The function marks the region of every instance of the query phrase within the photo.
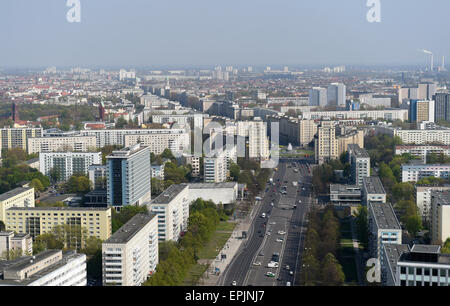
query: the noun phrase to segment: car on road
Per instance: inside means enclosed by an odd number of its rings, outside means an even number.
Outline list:
[[[253,265],[256,266],[261,266],[261,262],[254,262]]]
[[[274,205],[274,201],[273,203],[272,201],[270,205],[273,207]]]
[[[286,270],[289,270],[290,268],[289,264],[288,266],[287,264],[285,267]]]
[[[275,277],[275,274],[271,272],[267,272],[266,275],[266,276],[271,277]]]
[[[277,268],[279,267],[279,263],[277,262],[272,261],[268,263],[267,267],[270,268]]]
[[[278,239],[277,237],[276,242],[283,242],[283,239],[279,238]]]
[[[232,281],[231,285],[233,286],[237,286],[237,282],[236,281]]]
[[[276,225],[276,222],[273,221],[273,222],[268,223],[271,225]]]
[[[295,272],[291,271],[289,273],[291,276],[295,274],[293,273]]]
[[[286,286],[291,286],[291,282],[288,281],[286,284]]]
[[[302,203],[300,199],[298,202],[300,205]]]
[[[284,231],[278,231],[278,234],[280,235],[284,235],[287,233]]]
[[[269,232],[267,232],[266,235],[269,236],[272,234]]]
[[[262,213],[261,217],[264,218],[266,217],[266,214],[264,213]]]
[[[260,256],[264,256],[264,252],[261,252],[257,255]]]

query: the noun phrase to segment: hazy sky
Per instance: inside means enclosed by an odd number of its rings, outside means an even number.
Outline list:
[[[435,52],[435,62],[440,63],[443,54],[450,60],[450,24],[448,15],[450,8],[450,0],[381,0],[381,23],[369,23],[366,19],[368,8],[365,0],[126,0],[81,0],[81,23],[69,23],[66,19],[67,11],[66,0],[0,0],[0,66],[115,66],[181,66],[227,64],[242,64],[263,65],[267,64],[306,65],[362,64],[367,65],[392,64],[425,64],[429,57],[417,49],[427,49]]]

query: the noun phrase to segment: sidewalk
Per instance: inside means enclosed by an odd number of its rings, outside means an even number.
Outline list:
[[[250,237],[249,230],[253,220],[255,209],[258,209],[260,204],[257,204],[253,206],[252,210],[248,216],[244,219],[239,220],[233,232],[221,251],[218,254],[217,258],[212,261],[211,265],[201,278],[198,283],[199,286],[217,286],[221,275],[225,270],[231,262],[241,246],[248,239],[242,239],[242,231],[246,231]],[[220,269],[220,275],[213,274],[216,268]],[[226,259],[222,260],[221,258],[221,254],[226,254]],[[208,262],[200,262],[199,263],[205,264]]]

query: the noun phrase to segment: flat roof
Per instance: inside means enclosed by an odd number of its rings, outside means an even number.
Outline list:
[[[150,202],[152,203],[150,204],[168,204],[181,192],[189,186],[187,184],[175,184],[177,185],[172,185],[168,188],[156,198]]]
[[[139,152],[148,148],[148,146],[144,146],[139,143],[138,144],[128,147],[124,148],[120,150],[113,151],[111,154],[106,157],[107,159],[118,158],[127,158]]]
[[[378,229],[388,229],[401,230],[401,227],[393,209],[391,203],[378,203],[378,202],[371,205],[371,209]]]
[[[192,183],[188,184],[190,189],[202,189],[221,188],[234,188],[237,184],[237,182],[222,182],[220,183]]]
[[[385,190],[379,177],[377,176],[373,176],[369,177],[363,177],[363,185],[364,185],[366,189],[368,194],[386,194]]]
[[[348,151],[352,154],[359,158],[370,158],[370,157],[366,149],[362,148],[360,148],[358,144],[349,144],[348,147]]]
[[[437,245],[430,245],[416,244],[412,247],[411,252],[418,253],[425,253],[429,254],[431,253],[435,254],[439,254],[441,249],[441,246]]]
[[[407,253],[410,251],[409,245],[405,244],[394,244],[384,243],[383,245],[388,262],[387,262],[391,269],[392,273],[393,276],[396,277],[396,272],[397,264],[402,254]]]
[[[357,185],[350,185],[334,184],[330,184],[330,193],[348,193],[361,195],[361,187]]]
[[[126,243],[130,240],[147,224],[157,215],[153,214],[139,213],[134,216],[125,224],[116,231],[112,236],[107,239],[104,243],[114,243],[112,244]]]
[[[104,207],[106,208],[98,207],[100,208],[80,207],[12,207],[14,208],[10,208],[6,211],[11,210],[16,210],[27,211],[25,210],[38,211],[43,210],[47,211],[51,211],[55,210],[60,211],[105,211],[111,209],[110,207]]]
[[[18,187],[0,195],[0,201],[3,201],[15,196],[19,195],[20,194],[30,190],[34,188],[30,187]]]
[[[443,191],[432,191],[431,196],[432,194],[432,198],[437,205],[450,205],[450,190],[447,190]]]

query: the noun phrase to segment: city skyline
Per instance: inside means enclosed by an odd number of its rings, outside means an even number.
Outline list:
[[[369,8],[364,0],[353,0],[343,3],[329,0],[294,3],[286,0],[280,1],[249,1],[242,3],[234,0],[219,4],[208,1],[186,2],[175,0],[159,3],[136,0],[124,2],[115,0],[106,2],[102,0],[93,2],[81,0],[81,23],[70,23],[65,19],[69,8],[63,0],[56,5],[53,1],[34,3],[19,0],[1,2],[0,7],[0,24],[4,30],[7,43],[0,52],[0,67],[73,66],[96,66],[100,67],[182,65],[196,66],[217,65],[323,65],[428,65],[430,57],[419,50],[431,50],[435,56],[435,64],[439,66],[442,56],[450,57],[450,43],[441,38],[450,36],[450,29],[446,24],[445,13],[450,7],[447,1],[437,0],[431,5],[426,2],[400,0],[394,3],[381,1],[381,23],[370,23],[365,19]],[[428,16],[434,16],[426,19],[427,27],[417,21]]]

